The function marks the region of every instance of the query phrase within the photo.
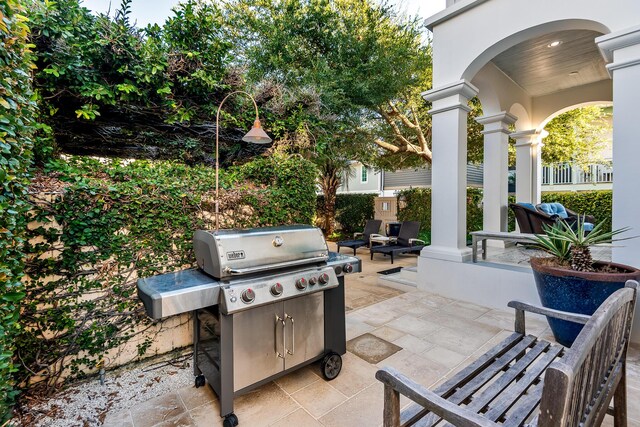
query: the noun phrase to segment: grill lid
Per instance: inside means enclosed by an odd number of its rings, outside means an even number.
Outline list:
[[[235,230],[221,230],[215,231],[197,230],[194,235],[194,250],[198,266],[208,274],[216,278],[221,278],[262,272],[282,268],[322,262],[326,262],[329,254],[326,242],[319,228],[303,225],[271,227]]]

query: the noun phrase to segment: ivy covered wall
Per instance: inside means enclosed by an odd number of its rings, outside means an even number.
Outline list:
[[[19,303],[24,294],[21,279],[23,272],[23,260],[22,247],[23,239],[25,203],[33,146],[31,129],[35,114],[35,110],[29,77],[31,67],[32,55],[27,42],[28,30],[22,5],[16,0],[5,0],[0,3],[0,424],[10,416],[10,411],[16,395],[12,374],[15,369],[12,358],[15,348],[12,339],[18,331]]]
[[[48,391],[67,378],[82,377],[104,364],[108,368],[114,365],[113,353],[132,342],[137,343],[137,357],[148,356],[157,327],[146,315],[136,293],[137,278],[196,266],[191,244],[194,230],[213,228],[215,170],[205,166],[186,166],[180,163],[137,161],[130,163],[115,160],[99,162],[91,159],[72,158],[54,162],[46,173],[35,177],[32,187],[33,207],[29,214],[26,274],[26,295],[21,319],[22,329],[17,338],[17,353],[21,362],[18,381],[31,384],[31,391]],[[257,158],[243,165],[221,171],[221,227],[225,228],[304,223],[311,224],[315,206],[315,169],[310,162],[297,156],[276,155]]]

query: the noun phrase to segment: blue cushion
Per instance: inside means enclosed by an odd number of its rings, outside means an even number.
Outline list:
[[[537,206],[540,210],[550,216],[556,215],[564,219],[568,218],[568,214],[564,206],[560,203],[543,203]]]
[[[588,232],[592,231],[594,227],[594,224],[586,222],[583,225],[585,231]]]
[[[516,204],[525,208],[527,208],[535,211],[536,209],[534,205],[530,203],[517,202]]]

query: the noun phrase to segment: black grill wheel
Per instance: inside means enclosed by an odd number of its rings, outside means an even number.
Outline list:
[[[340,373],[342,366],[342,359],[339,354],[334,352],[329,352],[323,359],[321,363],[321,370],[324,377],[328,382],[336,378]]]
[[[231,413],[232,414],[227,415],[224,420],[223,423],[223,427],[234,427],[238,426],[239,422],[237,417],[235,414]]]

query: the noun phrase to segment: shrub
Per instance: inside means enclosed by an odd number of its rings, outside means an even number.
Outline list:
[[[405,201],[398,210],[398,221],[407,221],[412,220],[421,222],[421,232],[431,232],[431,188],[415,188],[401,191],[398,197],[404,197]],[[483,225],[482,198],[482,189],[474,188],[467,188],[467,232],[481,230]]]
[[[609,232],[612,228],[612,190],[600,190],[598,191],[562,192],[542,193],[542,202],[548,203],[553,202],[557,202],[561,203],[566,207],[580,214],[588,214],[593,215],[596,219],[596,224],[605,221],[604,230]]]
[[[33,191],[54,191],[55,196],[36,199],[30,214],[26,293],[21,320],[22,329],[17,338],[17,350],[22,364],[19,381],[36,382],[32,391],[44,391],[60,384],[65,377],[81,377],[92,371],[126,343],[137,343],[138,357],[144,356],[152,343],[151,326],[163,325],[148,319],[136,294],[136,278],[148,276],[195,266],[191,243],[194,229],[213,228],[214,196],[214,170],[205,166],[190,167],[179,163],[138,161],[128,164],[116,160],[103,163],[92,160],[72,158],[68,163],[57,162],[47,174],[34,180]],[[312,164],[298,157],[277,156],[257,159],[244,165],[221,171],[221,225],[225,228],[311,222],[315,197],[315,171]]]
[[[375,208],[374,201],[377,194],[342,194],[337,196],[336,205],[336,221],[340,224],[343,231],[347,233],[353,233],[363,230],[367,220],[373,218],[375,213]]]
[[[11,358],[15,350],[13,338],[18,331],[19,305],[24,293],[21,281],[24,264],[22,249],[25,223],[26,198],[33,143],[31,130],[34,126],[35,106],[33,102],[29,74],[31,70],[32,55],[27,43],[28,31],[25,15],[26,12],[19,0],[0,1],[0,184],[0,425],[11,416],[11,409],[17,393],[14,389],[12,374],[15,369]]]

